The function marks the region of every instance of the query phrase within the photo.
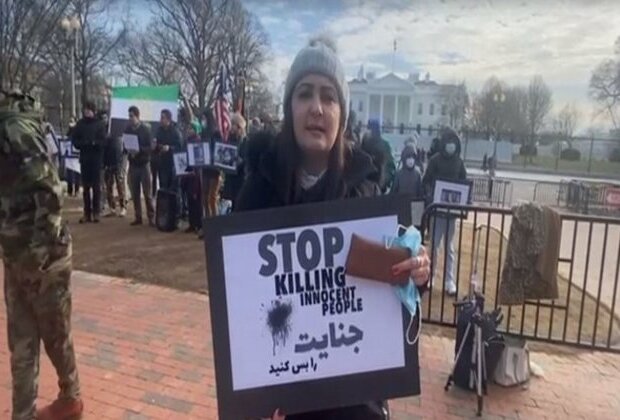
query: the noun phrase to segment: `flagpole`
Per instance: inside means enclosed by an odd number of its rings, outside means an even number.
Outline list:
[[[394,73],[395,63],[395,55],[397,48],[397,43],[396,39],[394,39],[393,46],[392,64],[392,73]]]

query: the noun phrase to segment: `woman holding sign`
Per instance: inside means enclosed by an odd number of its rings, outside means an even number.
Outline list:
[[[360,150],[347,144],[344,137],[349,110],[349,92],[342,64],[337,56],[333,43],[324,39],[314,39],[297,54],[287,78],[284,101],[284,120],[281,132],[276,136],[263,132],[249,140],[247,158],[248,174],[239,196],[236,211],[260,209],[332,200],[374,196],[380,194],[379,185],[375,182],[377,170],[373,165],[371,157]],[[387,405],[382,401],[374,401],[354,406],[286,416],[287,420],[300,419],[309,420],[319,419],[376,420],[388,418]],[[391,269],[395,275],[408,271],[419,286],[428,282],[430,262],[426,252],[423,248],[419,256],[405,260]],[[284,419],[283,415],[277,410],[273,419]]]

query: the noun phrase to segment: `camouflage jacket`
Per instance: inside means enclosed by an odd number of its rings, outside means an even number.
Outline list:
[[[16,94],[0,95],[0,256],[8,263],[18,263],[33,269],[46,269],[59,258],[55,255],[59,241],[70,242],[68,235],[61,234],[64,230],[61,224],[62,187],[56,168],[48,156],[41,124],[40,114],[35,110],[33,100],[27,96]]]

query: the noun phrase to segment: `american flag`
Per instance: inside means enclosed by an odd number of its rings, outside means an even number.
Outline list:
[[[214,114],[217,125],[223,140],[227,141],[229,131],[231,124],[229,110],[229,104],[227,99],[228,87],[226,76],[225,66],[222,64],[220,67],[217,83],[217,94],[214,106]]]

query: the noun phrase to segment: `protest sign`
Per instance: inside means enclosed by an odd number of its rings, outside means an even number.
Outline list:
[[[216,142],[214,148],[214,157],[213,162],[214,166],[228,173],[237,173],[238,157],[238,146],[227,143],[221,142]]]
[[[72,171],[77,173],[81,173],[81,167],[79,161],[79,159],[75,157],[66,157],[65,160],[65,168]]]
[[[129,152],[138,152],[140,151],[139,142],[138,136],[134,134],[128,134],[126,133],[122,135],[122,140],[124,148]]]
[[[208,142],[203,142],[199,143],[187,143],[187,149],[188,163],[190,167],[197,167],[210,166],[211,162],[210,147]]]
[[[191,174],[187,170],[189,166],[188,160],[188,156],[186,152],[179,152],[173,154],[174,167],[176,176],[183,176]]]
[[[392,287],[385,283],[347,276],[344,269],[353,233],[381,244],[385,235],[394,235],[400,220],[410,217],[410,200],[395,196],[368,199],[346,200],[242,213],[206,220],[205,236],[219,413],[222,420],[268,416],[278,407],[288,414],[416,394],[420,392],[417,347],[406,345],[405,330],[409,322],[409,313],[405,313]]]

